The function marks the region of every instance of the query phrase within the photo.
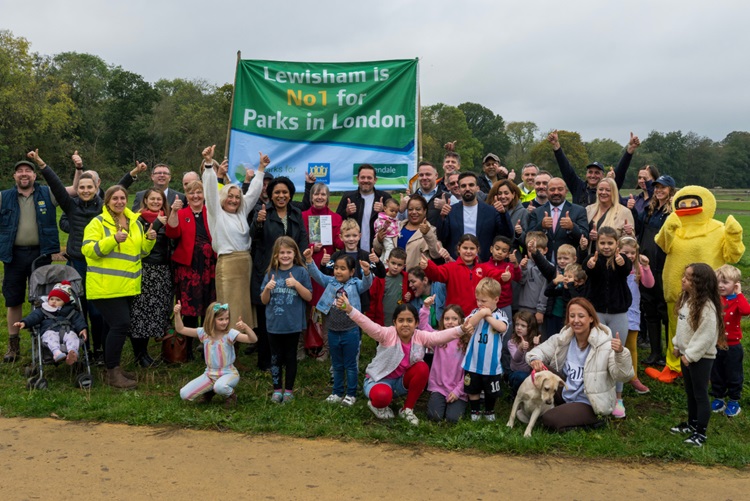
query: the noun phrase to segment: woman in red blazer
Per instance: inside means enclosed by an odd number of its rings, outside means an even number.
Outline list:
[[[176,247],[172,255],[175,266],[176,298],[181,302],[184,326],[196,327],[200,325],[199,321],[205,314],[206,307],[216,299],[215,286],[215,276],[216,256],[212,248],[204,200],[203,185],[201,181],[195,181],[188,184],[186,189],[187,207],[182,208],[182,202],[178,197],[173,204],[166,228],[166,236],[177,241]]]

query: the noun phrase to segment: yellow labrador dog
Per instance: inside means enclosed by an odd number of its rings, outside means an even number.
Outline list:
[[[552,371],[532,371],[531,375],[524,380],[519,389],[513,404],[507,427],[513,428],[517,413],[520,420],[528,423],[523,437],[530,437],[533,428],[539,416],[554,407],[554,396],[559,387],[564,386],[564,381]]]

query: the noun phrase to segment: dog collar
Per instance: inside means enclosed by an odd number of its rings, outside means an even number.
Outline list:
[[[530,375],[532,382],[533,383],[535,383],[535,380],[536,370],[532,370],[531,374]],[[544,364],[543,365],[543,370],[549,370]]]

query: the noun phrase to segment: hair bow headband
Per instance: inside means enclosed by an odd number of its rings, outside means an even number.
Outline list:
[[[215,313],[220,311],[221,310],[228,310],[229,306],[227,303],[221,304],[218,303],[213,305],[213,310]]]

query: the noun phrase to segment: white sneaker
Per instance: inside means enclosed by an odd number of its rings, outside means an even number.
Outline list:
[[[419,420],[414,413],[413,409],[407,408],[403,408],[399,413],[399,415],[411,424],[415,426],[419,424]]]
[[[327,397],[325,401],[330,404],[337,404],[343,401],[343,398],[335,394],[332,394]]]
[[[484,414],[484,418],[486,421],[490,421],[492,422],[496,421],[496,415],[493,413],[486,413]]]
[[[471,415],[471,421],[473,421],[473,422],[481,420],[481,414],[479,413],[472,412]]]
[[[356,400],[356,397],[352,396],[347,396],[342,399],[339,400],[341,400],[341,404],[342,406],[351,407],[355,404]]]
[[[373,406],[371,401],[368,400],[368,404],[367,404],[369,408],[377,418],[382,420],[389,419],[393,418],[393,414],[392,410],[388,407],[384,408],[377,408]]]

